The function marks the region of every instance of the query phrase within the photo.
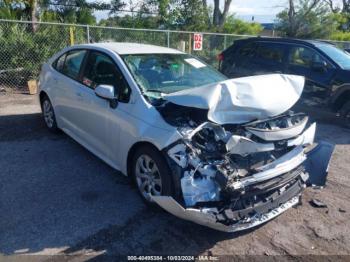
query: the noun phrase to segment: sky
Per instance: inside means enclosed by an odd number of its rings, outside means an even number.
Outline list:
[[[274,21],[276,14],[285,8],[287,4],[287,0],[233,0],[230,9],[230,13],[235,13],[237,17],[247,21],[251,21],[253,15],[256,22],[265,23],[269,23]],[[108,17],[108,12],[103,11],[94,12],[99,20]],[[208,5],[213,4],[213,0],[208,0]],[[109,0],[104,0],[104,2],[109,2]],[[223,4],[224,0],[219,1]],[[94,0],[88,0],[91,2]],[[124,1],[128,3],[128,0]],[[137,0],[132,1],[137,2]]]
[[[278,13],[286,7],[287,1],[283,0],[233,0],[230,9],[230,13],[235,13],[237,17],[247,21],[251,21],[253,15],[256,22],[264,23],[268,23],[273,22],[275,18],[277,13]]]

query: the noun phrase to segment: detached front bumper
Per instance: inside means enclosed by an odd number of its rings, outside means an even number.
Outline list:
[[[289,200],[278,207],[265,214],[256,214],[251,217],[247,220],[243,220],[236,223],[232,225],[226,225],[222,223],[218,222],[218,219],[211,209],[199,209],[189,208],[185,209],[177,202],[171,197],[166,196],[162,196],[152,197],[155,202],[167,211],[172,214],[180,218],[194,222],[198,224],[212,228],[220,231],[229,232],[234,232],[244,230],[255,227],[268,221],[276,217],[288,209],[298,204],[299,202],[299,195]]]
[[[194,208],[185,208],[170,196],[152,196],[152,198],[157,204],[170,213],[180,218],[194,222],[220,231],[229,232],[239,231],[255,227],[272,219],[299,203],[302,192],[308,182],[309,177],[309,173],[313,171],[308,162],[309,153],[313,152],[309,159],[314,161],[315,157],[315,152],[327,152],[328,157],[322,159],[328,159],[327,163],[323,163],[324,168],[321,172],[318,168],[317,173],[312,176],[326,174],[328,169],[328,163],[331,157],[333,150],[329,149],[327,150],[321,148],[325,146],[321,143],[318,148],[308,151],[308,148],[297,147],[281,158],[261,168],[260,172],[242,183],[236,185],[237,192],[243,190],[246,193],[240,199],[243,203],[246,196],[265,196],[266,200],[257,202],[251,206],[240,209],[225,208],[225,209],[213,207],[209,208],[198,207]]]
[[[262,195],[270,192],[265,201],[256,202],[253,206],[249,206],[241,209],[232,210],[230,207],[223,210],[216,208],[184,208],[176,201],[172,197],[164,196],[152,196],[154,201],[168,212],[180,218],[187,220],[218,230],[226,232],[232,232],[239,231],[255,227],[268,221],[276,217],[288,209],[298,204],[302,192],[305,186],[305,182],[302,178],[306,176],[300,169],[284,174],[279,181],[279,186],[276,190],[276,181],[271,180],[257,184],[246,192],[247,195],[257,192],[256,195]],[[291,181],[295,181],[288,186],[288,188],[284,187]],[[245,196],[240,201],[245,202]]]

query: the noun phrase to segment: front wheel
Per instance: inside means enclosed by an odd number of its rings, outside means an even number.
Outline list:
[[[133,157],[132,166],[132,175],[134,179],[140,194],[145,202],[150,205],[154,205],[154,203],[151,196],[171,196],[173,193],[172,179],[171,172],[164,158],[159,151],[149,146],[141,146],[135,153]]]
[[[60,130],[58,129],[55,115],[53,107],[50,100],[46,95],[42,100],[41,103],[43,117],[46,125],[49,130],[50,131],[56,133]]]
[[[344,123],[346,127],[350,128],[350,101],[349,101],[345,103],[340,112],[343,119],[344,119]]]

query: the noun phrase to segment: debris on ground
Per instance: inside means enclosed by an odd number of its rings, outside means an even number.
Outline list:
[[[338,211],[342,213],[346,213],[346,210],[341,208],[339,208]]]
[[[312,187],[311,185],[312,189],[319,190],[324,189],[324,186],[320,186],[318,185],[312,184]]]
[[[320,200],[318,199],[312,199],[310,202],[310,203],[313,207],[320,208],[327,208],[327,205]]]

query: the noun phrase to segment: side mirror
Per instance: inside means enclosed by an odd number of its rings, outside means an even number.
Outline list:
[[[312,65],[312,69],[317,72],[322,72],[322,73],[326,71],[327,71],[327,63],[324,61],[320,62],[313,62]]]
[[[116,108],[118,104],[118,99],[117,101],[118,95],[119,94],[115,94],[117,90],[111,85],[98,85],[95,89],[95,94],[99,97],[100,97],[109,101],[110,107],[114,109]]]
[[[98,85],[95,89],[95,94],[100,97],[107,100],[114,100],[115,98],[114,87],[110,85]]]

